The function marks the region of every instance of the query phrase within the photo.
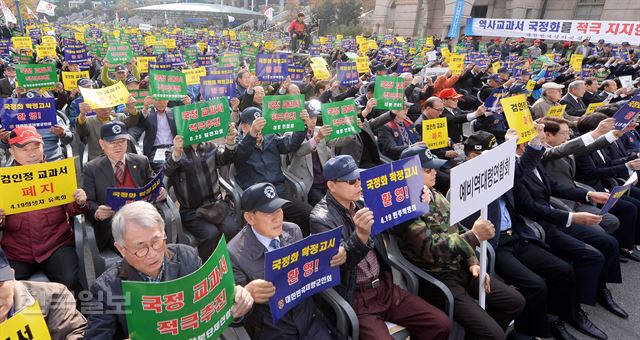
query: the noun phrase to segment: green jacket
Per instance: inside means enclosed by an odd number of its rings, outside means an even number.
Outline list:
[[[108,72],[109,72],[107,67],[103,67],[101,70],[101,80],[103,84],[107,87],[116,84],[118,81],[109,77]],[[140,81],[140,73],[137,67],[137,65],[133,65],[131,72],[130,72],[133,77],[138,81]]]
[[[475,253],[475,247],[479,245],[479,241],[471,231],[465,231],[460,224],[450,225],[450,208],[449,203],[444,196],[434,189],[431,189],[434,198],[429,204],[429,213],[413,221],[399,236],[400,249],[407,259],[427,272],[442,272],[459,270],[462,262],[468,267],[479,263]]]

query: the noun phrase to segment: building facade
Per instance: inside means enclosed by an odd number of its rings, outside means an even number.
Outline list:
[[[464,5],[460,32],[463,33],[466,19],[470,17],[481,18],[540,19],[605,20],[639,21],[640,15],[640,0],[565,0],[561,1],[549,0],[464,0]],[[391,33],[406,36],[415,36],[430,35],[441,36],[447,34],[453,16],[456,0],[376,0],[374,12],[369,22],[371,31],[375,33]]]

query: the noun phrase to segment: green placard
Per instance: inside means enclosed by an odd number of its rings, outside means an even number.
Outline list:
[[[231,308],[234,302],[235,290],[234,278],[224,234],[215,251],[203,266],[194,272],[188,275],[175,280],[159,283],[123,281],[122,285],[123,295],[130,297],[130,304],[126,304],[126,317],[129,334],[129,338],[133,340],[192,339],[198,338],[204,334],[215,340],[232,323]]]
[[[149,90],[150,95],[154,97],[154,99],[165,100],[177,100],[181,99],[187,95],[187,91],[186,78],[185,74],[179,71],[170,71],[150,70],[149,75],[150,83],[149,87],[150,91]]]
[[[22,54],[11,52],[12,59],[14,63],[19,64],[32,64],[34,60],[32,56]]]
[[[144,106],[144,99],[149,96],[149,92],[148,88],[143,90],[129,90],[129,93],[136,99],[136,103],[135,106],[138,111],[142,110]]]
[[[258,52],[258,48],[254,46],[244,46],[242,49],[242,56],[245,57],[251,57],[255,58]]]
[[[166,46],[164,45],[153,45],[152,48],[152,53],[155,55],[161,55],[165,53],[167,53],[168,50]]]
[[[404,108],[404,95],[403,78],[394,76],[377,76],[375,83],[374,97],[377,101],[376,109],[391,110],[396,110]]]
[[[239,54],[223,54],[223,55],[219,57],[219,66],[222,67],[232,67],[235,69],[239,68],[240,62],[240,58]]]
[[[417,69],[419,68],[423,68],[425,63],[425,56],[424,56],[420,54],[416,54],[416,55],[413,59],[413,68]]]
[[[186,47],[184,51],[185,60],[187,63],[191,63],[196,61],[199,52],[199,48],[197,47],[189,46],[191,47]]]
[[[133,57],[133,52],[130,45],[127,43],[111,43],[108,48],[105,56],[110,64],[115,64],[126,63],[130,61]]]
[[[325,139],[330,140],[360,133],[361,129],[357,126],[357,112],[354,99],[344,100],[344,101],[322,104],[322,121],[324,125],[332,126],[332,133]]]
[[[305,130],[305,124],[300,118],[300,114],[304,107],[304,95],[276,95],[274,96],[265,96],[263,102],[263,107],[262,114],[266,121],[266,124],[262,131],[262,135]]]
[[[178,134],[184,136],[184,145],[190,145],[215,139],[227,135],[230,122],[230,113],[228,101],[226,97],[222,97],[194,104],[179,106],[173,108],[174,116]]]
[[[28,64],[26,65],[16,65],[16,79],[19,86],[28,89],[49,87],[53,87],[58,80],[55,64]]]

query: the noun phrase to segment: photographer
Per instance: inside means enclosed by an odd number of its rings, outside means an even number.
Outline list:
[[[288,31],[291,36],[291,48],[292,52],[296,52],[299,47],[299,42],[301,39],[304,43],[303,50],[308,50],[309,44],[309,36],[306,31],[306,26],[304,22],[305,17],[305,13],[299,12],[295,20],[293,20],[289,26]]]

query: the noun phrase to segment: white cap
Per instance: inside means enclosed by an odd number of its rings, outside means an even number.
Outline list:
[[[558,84],[554,82],[547,82],[542,85],[542,89],[563,89],[565,86],[561,84]]]

